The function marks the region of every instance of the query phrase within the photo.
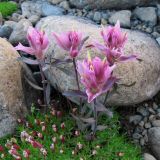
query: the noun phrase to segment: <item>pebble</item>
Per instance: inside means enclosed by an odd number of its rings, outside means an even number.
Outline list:
[[[156,116],[154,115],[150,115],[149,117],[149,121],[152,121],[156,119]]]
[[[130,123],[134,123],[136,125],[142,120],[142,116],[140,115],[133,115],[135,116],[130,116],[129,121]]]
[[[140,142],[141,146],[144,146],[145,145],[145,141],[144,138],[140,138]]]
[[[155,103],[153,103],[153,109],[156,110],[158,109],[158,105]]]
[[[7,38],[7,40],[10,36],[13,30],[10,26],[4,25],[1,27],[0,28],[0,37],[5,38]]]
[[[152,155],[148,153],[144,153],[143,158],[144,156],[144,160],[156,160]]]
[[[147,109],[145,108],[147,107],[138,107],[137,110],[137,112],[144,116],[144,117],[149,115],[149,113]]]
[[[31,15],[33,16],[30,16],[28,20],[34,25],[40,20],[40,16],[36,15]]]
[[[160,46],[160,37],[156,39],[156,40]]]
[[[100,21],[102,17],[102,16],[101,12],[96,11],[94,14],[93,20],[97,22],[101,22]]]
[[[145,123],[145,128],[147,129],[151,128],[151,123],[149,122],[147,123]]]
[[[143,136],[137,133],[135,133],[131,136],[135,139],[139,139]]]
[[[61,7],[65,9],[65,10],[69,10],[70,8],[69,2],[67,1],[63,1],[58,5]]]
[[[117,24],[115,23],[119,20],[122,27],[127,27],[127,28],[131,27],[131,20],[130,22],[131,16],[131,11],[127,10],[120,10],[122,11],[118,11],[111,15],[111,17],[109,19],[110,24]]]
[[[103,25],[107,25],[107,20],[103,18],[101,20],[101,24]]]
[[[152,121],[152,126],[155,127],[160,127],[160,120],[156,120]]]

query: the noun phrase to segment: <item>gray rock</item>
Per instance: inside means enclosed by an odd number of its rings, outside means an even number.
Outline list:
[[[97,22],[99,22],[100,21],[102,16],[101,12],[96,11],[94,14],[93,20]]]
[[[64,0],[47,0],[51,3],[54,4],[54,5],[59,3],[63,1]]]
[[[152,121],[152,126],[155,127],[160,127],[160,120],[156,120]]]
[[[156,119],[156,116],[154,115],[150,115],[149,117],[149,121],[152,121]]]
[[[26,115],[27,111],[26,104],[25,106],[24,100],[24,96],[22,88],[21,79],[21,72],[22,66],[16,59],[19,57],[17,52],[14,49],[12,45],[8,43],[5,39],[0,38],[0,77],[4,77],[0,79],[0,128],[1,126],[0,133],[0,137],[13,133],[14,130],[16,125],[16,119],[19,117],[23,117]]]
[[[155,157],[159,160],[160,158],[160,127],[154,127],[150,129],[149,128],[148,134],[148,138],[150,146],[151,149]]]
[[[32,25],[30,21],[26,19],[23,19],[18,22],[13,30],[12,34],[10,36],[9,41],[13,44],[18,44],[20,42],[24,44],[27,44],[28,43],[26,39],[27,31],[30,25],[31,27]]]
[[[154,38],[159,38],[160,36],[160,34],[157,32],[153,32],[152,34]]]
[[[4,25],[8,26],[13,29],[14,29],[17,23],[18,22],[10,21],[5,21]]]
[[[92,11],[90,11],[87,15],[86,17],[90,19],[93,19],[94,15],[94,12]]]
[[[144,129],[142,133],[143,136],[147,135],[147,129]]]
[[[0,27],[0,37],[5,38],[7,38],[7,40],[10,36],[13,30],[12,28],[6,25],[2,25],[4,26]]]
[[[160,22],[160,4],[157,4],[157,9],[159,10],[157,10],[158,22]]]
[[[143,136],[137,133],[135,133],[131,136],[135,139],[139,139]]]
[[[144,116],[145,117],[149,115],[149,113],[147,109],[145,108],[147,107],[143,107],[141,106],[137,108],[137,112]]]
[[[16,22],[20,21],[19,20],[19,18],[21,15],[17,13],[13,13],[12,16],[12,20]]]
[[[137,82],[132,87],[119,86],[117,90],[118,94],[114,93],[108,97],[108,104],[117,106],[121,105],[126,106],[138,103],[151,98],[159,91],[160,87],[160,65],[159,61],[160,57],[160,49],[156,41],[146,34],[135,31],[125,29],[123,32],[126,32],[128,36],[128,41],[125,47],[124,53],[129,55],[133,52],[138,54],[139,58],[141,58],[143,62],[133,61],[129,61],[131,62],[117,64],[114,74],[118,77],[123,77],[120,82],[123,84],[132,84],[133,82]],[[47,52],[50,56],[51,53],[54,58],[61,58],[61,59],[65,58],[68,54],[57,46],[50,35],[54,31],[59,33],[73,29],[78,30],[84,33],[86,35],[91,37],[86,43],[86,45],[90,43],[95,39],[102,42],[102,38],[100,34],[100,30],[99,26],[91,23],[83,19],[78,19],[77,17],[61,16],[51,16],[41,20],[37,25],[37,28],[42,29],[49,35],[51,42],[53,42],[48,49]],[[49,70],[48,75],[49,79],[53,86],[56,85],[62,92],[71,89],[76,89],[75,77],[71,73],[70,75],[59,69],[53,67],[53,68]],[[73,66],[70,64],[65,64],[65,70],[73,71]],[[86,51],[85,47],[83,51],[78,58],[82,59],[86,57]],[[55,53],[54,56],[52,52],[54,48]],[[96,56],[96,52],[91,55]],[[81,90],[83,87],[81,84]]]
[[[133,13],[134,15],[142,21],[151,23],[152,25],[156,25],[157,23],[157,21],[156,8],[152,7],[143,7],[139,8],[136,8]]]
[[[118,0],[120,1],[114,0],[70,0],[71,4],[79,8],[96,9],[113,9],[111,8],[120,9],[126,9],[131,8],[142,5],[146,5],[145,6],[151,3],[156,3],[157,0],[129,0]]]
[[[16,119],[10,114],[5,110],[1,108],[3,108],[0,104],[0,129],[1,127],[0,132],[0,138],[4,137],[5,136],[14,132],[16,127]]]
[[[70,8],[69,2],[67,1],[63,1],[58,5],[61,7],[65,9],[65,10],[69,10]]]
[[[144,160],[156,160],[155,157],[154,158],[151,154],[147,153],[144,153],[143,158],[144,156]]]
[[[127,10],[122,10],[120,11],[119,11],[113,14],[112,15],[109,19],[109,22],[112,24],[117,24],[115,23],[119,20],[122,27],[130,27],[131,26],[130,21],[131,15],[131,11]]]
[[[145,145],[145,141],[144,138],[140,138],[140,145],[143,146]]]
[[[31,15],[33,16],[30,16],[28,20],[34,25],[40,20],[40,16],[36,15]]]
[[[22,11],[22,15],[28,18],[33,15],[36,15],[41,16],[42,12],[41,7],[42,9],[42,3],[34,2],[30,1],[26,1],[22,3],[21,6]]]
[[[64,9],[61,8],[57,6],[54,6],[46,3],[42,5],[42,16],[46,16],[57,15],[63,15],[64,13]]]
[[[152,114],[156,114],[156,112],[150,107],[149,106],[148,111]]]
[[[156,40],[160,46],[160,38],[159,36]]]
[[[107,26],[107,20],[103,18],[101,20],[101,24],[105,26],[106,24]]]
[[[136,125],[142,120],[142,116],[140,115],[133,115],[135,116],[130,116],[129,118],[129,122],[132,123],[134,123]]]
[[[151,123],[149,122],[147,123],[145,123],[145,128],[147,129],[151,128]]]
[[[143,127],[144,125],[144,121],[141,121],[139,124],[140,127]],[[138,123],[137,122],[137,124],[138,124]]]
[[[153,103],[153,109],[156,110],[158,109],[158,105],[155,103]]]

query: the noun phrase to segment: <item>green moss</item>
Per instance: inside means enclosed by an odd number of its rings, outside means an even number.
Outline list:
[[[87,141],[84,137],[87,132],[81,132],[79,137],[73,136],[73,131],[76,127],[75,123],[72,118],[67,115],[62,117],[63,118],[58,118],[49,114],[46,117],[42,114],[38,113],[36,116],[30,115],[27,119],[30,124],[32,124],[32,127],[27,127],[24,125],[20,125],[17,129],[17,133],[13,136],[18,139],[18,144],[21,149],[19,152],[22,156],[22,152],[24,149],[28,149],[31,151],[31,155],[30,160],[43,160],[44,158],[38,149],[33,148],[31,145],[26,142],[22,142],[19,138],[21,131],[27,131],[30,135],[33,131],[37,131],[42,133],[45,139],[41,139],[35,136],[35,139],[41,143],[48,152],[47,156],[45,160],[80,160],[81,157],[84,160],[141,160],[141,152],[140,148],[136,146],[125,136],[119,134],[120,124],[119,126],[118,116],[115,115],[114,118],[110,119],[102,118],[101,121],[105,122],[108,127],[105,131],[97,132],[97,138],[93,141]],[[40,120],[46,123],[46,131],[42,131],[40,125],[35,125],[34,120],[36,119]],[[83,148],[79,151],[77,155],[72,155],[72,151],[74,150],[76,146],[79,142],[83,144]],[[53,136],[57,138],[57,142],[55,145],[55,152],[51,151],[50,146],[52,142],[52,138]],[[0,140],[0,144],[4,146],[7,139],[12,137],[10,136]],[[63,145],[59,139],[60,135],[64,135],[66,139]],[[5,160],[11,160],[12,158],[8,153],[7,148],[5,152],[6,155]],[[52,125],[56,124],[58,131],[56,134],[52,129]],[[61,129],[60,125],[63,121],[65,124],[65,129]],[[97,154],[93,156],[91,152],[95,149],[97,152]],[[60,149],[64,150],[63,154],[60,153]],[[95,146],[99,145],[100,147],[99,149]]]
[[[10,15],[16,11],[17,9],[17,5],[11,2],[0,2],[0,12],[1,12],[3,17],[6,17]]]

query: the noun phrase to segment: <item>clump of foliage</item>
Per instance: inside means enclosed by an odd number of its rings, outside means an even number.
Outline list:
[[[2,15],[4,18],[10,15],[16,11],[18,7],[17,6],[15,3],[7,2],[0,2],[0,11]]]
[[[120,126],[116,113],[112,119],[102,117],[100,121],[104,121],[108,126],[107,130],[101,131],[97,131],[96,137],[94,141],[86,141],[85,137],[87,132],[86,131],[82,132],[78,130],[76,125],[72,118],[66,114],[52,109],[49,113],[45,115],[41,113],[31,114],[28,116],[26,120],[18,119],[19,125],[16,133],[14,136],[5,138],[0,141],[0,155],[2,159],[9,160],[13,159],[20,160],[24,159],[31,160],[52,160],[87,160],[132,160],[140,160],[141,158],[140,149],[132,144],[125,136],[120,136],[119,131]]]

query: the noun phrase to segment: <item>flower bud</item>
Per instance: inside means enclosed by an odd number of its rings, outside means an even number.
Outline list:
[[[64,129],[65,127],[65,123],[63,123],[65,122],[61,123],[61,128]]]
[[[65,137],[62,135],[60,135],[60,139],[63,144],[65,141]]]

